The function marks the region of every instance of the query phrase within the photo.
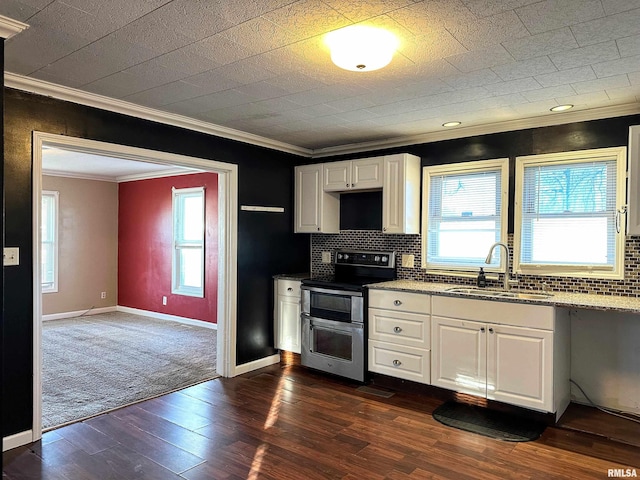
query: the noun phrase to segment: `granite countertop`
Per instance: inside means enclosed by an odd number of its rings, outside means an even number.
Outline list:
[[[310,273],[295,273],[293,274],[278,274],[273,276],[273,279],[278,280],[282,279],[283,280],[300,280],[311,277]]]
[[[455,287],[471,287],[467,285],[462,285],[406,280],[396,280],[367,285],[371,289],[393,290],[422,293],[497,301],[523,303],[554,306],[568,308],[576,308],[634,313],[640,313],[640,298],[612,295],[571,293],[550,291],[552,296],[540,299],[487,296],[446,291]],[[528,292],[525,290],[513,289],[514,292]]]

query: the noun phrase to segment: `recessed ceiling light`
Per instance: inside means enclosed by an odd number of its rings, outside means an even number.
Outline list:
[[[573,108],[574,105],[570,104],[565,104],[563,105],[558,105],[554,107],[551,108],[550,111],[555,112],[562,112],[570,109]]]
[[[330,49],[332,61],[339,67],[347,70],[363,72],[376,70],[388,65],[391,61],[399,43],[396,37],[391,32],[378,28],[361,25],[354,25],[330,32],[326,35],[325,40]]]
[[[443,127],[453,127],[461,125],[461,122],[459,121],[450,121],[452,122],[447,122],[442,124]]]

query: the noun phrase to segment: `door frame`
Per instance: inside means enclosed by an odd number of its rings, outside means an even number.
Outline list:
[[[237,247],[238,225],[238,166],[234,164],[135,147],[42,132],[34,131],[32,146],[33,172],[32,182],[33,200],[32,216],[33,226],[33,408],[32,441],[40,440],[42,434],[42,305],[40,251],[41,231],[42,154],[43,146],[52,146],[69,150],[144,162],[195,168],[205,171],[217,173],[219,186],[219,224],[217,332],[217,354],[216,369],[218,374],[224,377],[232,377],[238,374],[236,362],[237,310]]]

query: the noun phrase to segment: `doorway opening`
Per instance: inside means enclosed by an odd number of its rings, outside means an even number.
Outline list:
[[[198,175],[217,174],[217,207],[218,227],[215,233],[215,242],[217,249],[217,300],[214,308],[217,319],[217,338],[216,343],[217,359],[215,369],[217,374],[223,376],[234,376],[236,371],[235,358],[236,330],[236,288],[237,268],[236,263],[237,241],[237,166],[215,161],[95,141],[38,132],[33,133],[33,213],[34,237],[33,241],[34,339],[34,413],[32,434],[34,442],[42,436],[42,317],[43,312],[42,289],[43,250],[41,244],[43,234],[41,230],[43,211],[42,197],[43,189],[43,150],[55,149],[87,156],[100,156],[110,160],[113,167],[118,161],[135,162],[144,169],[150,166],[156,171],[166,171],[159,177],[166,176],[173,171],[184,174],[188,170],[187,178],[194,172]],[[134,308],[130,313],[140,313]],[[169,315],[168,320],[176,320]]]

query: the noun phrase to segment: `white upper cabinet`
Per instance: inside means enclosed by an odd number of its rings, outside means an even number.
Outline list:
[[[628,174],[627,205],[628,205],[627,214],[627,234],[634,236],[640,235],[640,125],[629,127]]]
[[[295,221],[294,232],[299,233],[339,233],[339,197],[323,191],[323,164],[318,164],[295,167]]]
[[[389,234],[418,234],[420,226],[420,157],[408,154],[397,154],[384,156],[383,208],[383,216],[382,220],[383,232]]]
[[[420,157],[408,154],[395,154],[385,156],[353,160],[301,166],[295,168],[295,221],[294,232],[299,233],[339,233],[340,215],[340,193],[362,190],[382,190],[383,212],[382,224],[384,233],[395,234],[419,234],[420,220]]]
[[[324,164],[324,191],[346,191],[383,188],[383,165],[384,157],[375,157],[356,160],[344,161],[328,163]]]

